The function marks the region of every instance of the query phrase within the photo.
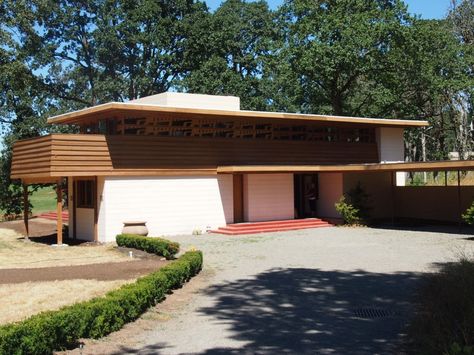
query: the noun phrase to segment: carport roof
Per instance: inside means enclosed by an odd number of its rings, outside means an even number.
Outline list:
[[[442,171],[465,170],[474,170],[474,160],[458,160],[456,161],[441,161],[419,162],[376,163],[370,164],[325,165],[284,165],[264,166],[260,165],[248,166],[221,166],[217,168],[217,173],[294,173],[317,172],[379,172],[402,171]]]

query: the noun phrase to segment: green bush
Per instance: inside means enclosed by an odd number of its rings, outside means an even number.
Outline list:
[[[462,216],[463,219],[467,224],[472,225],[474,224],[474,201],[471,205],[465,212]]]
[[[429,276],[418,292],[416,316],[409,327],[409,334],[414,346],[413,353],[422,354],[474,355],[474,261],[464,257],[457,262],[446,264],[441,268],[439,272]]]
[[[137,235],[127,234],[120,234],[116,236],[116,241],[119,246],[124,247],[132,248],[141,250],[171,259],[179,252],[179,244],[162,238],[150,237],[146,237]]]
[[[351,204],[347,202],[346,201],[346,197],[342,196],[339,201],[335,204],[336,211],[341,215],[344,221],[344,223],[349,224],[356,224],[360,222],[360,218],[359,215],[360,211]]]
[[[166,294],[172,290],[178,288],[201,270],[203,260],[201,251],[189,251],[168,265],[138,280],[132,284],[125,285],[118,289],[110,292],[102,297],[64,307],[56,311],[47,311],[31,317],[26,320],[0,327],[0,354],[50,354],[54,351],[75,347],[79,338],[99,338],[119,329],[125,324],[136,319],[150,307],[164,299]]]

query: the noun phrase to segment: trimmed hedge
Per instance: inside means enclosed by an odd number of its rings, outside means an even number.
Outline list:
[[[125,285],[116,290],[110,292],[102,297],[64,307],[56,311],[47,311],[20,322],[7,325],[0,327],[0,354],[50,354],[55,350],[63,350],[77,346],[78,338],[99,338],[119,329],[125,324],[136,319],[150,307],[163,300],[166,294],[180,286],[201,270],[203,261],[201,251],[189,251],[168,265],[138,280],[132,284]]]
[[[116,241],[119,246],[124,247],[133,248],[141,250],[158,255],[166,257],[168,259],[172,259],[179,251],[179,244],[162,238],[152,237],[146,237],[137,235],[129,234],[120,234],[116,236]]]

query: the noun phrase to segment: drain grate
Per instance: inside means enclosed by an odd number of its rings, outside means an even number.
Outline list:
[[[355,309],[353,312],[355,317],[357,318],[370,319],[378,318],[391,317],[397,315],[394,311],[386,309],[376,308],[358,308],[360,309]]]

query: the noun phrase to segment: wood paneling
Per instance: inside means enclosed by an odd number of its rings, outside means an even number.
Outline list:
[[[154,175],[183,175],[216,174],[218,166],[241,165],[281,165],[350,164],[374,163],[378,161],[377,147],[375,143],[312,142],[287,141],[237,140],[220,138],[183,137],[77,135],[67,134],[54,134],[16,143],[13,150],[12,178],[33,179],[55,176]]]

